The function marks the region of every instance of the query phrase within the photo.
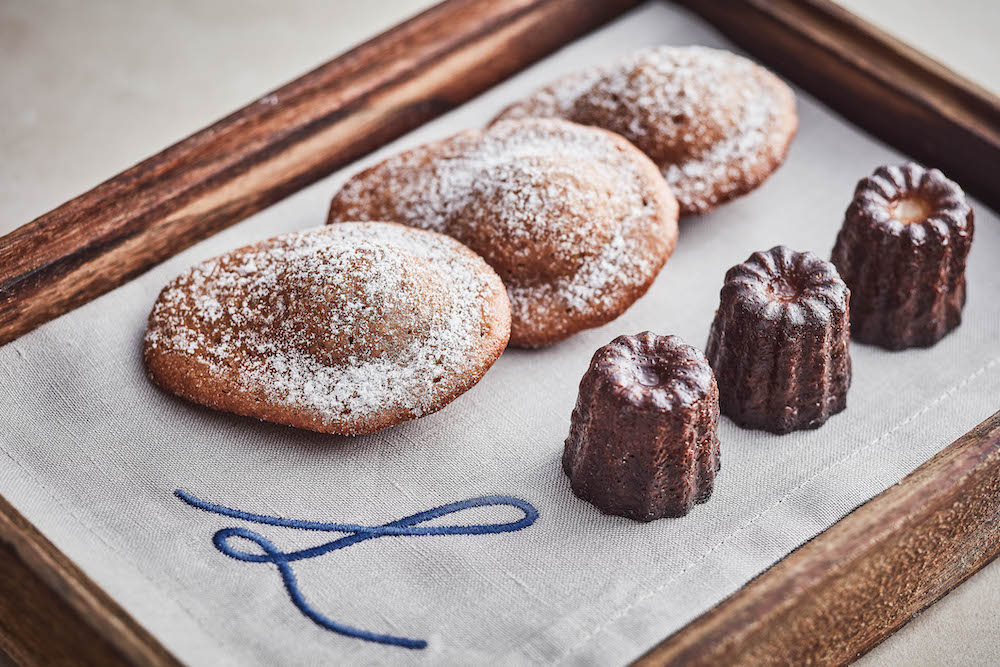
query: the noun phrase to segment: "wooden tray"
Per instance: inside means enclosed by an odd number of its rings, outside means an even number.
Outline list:
[[[296,191],[459,104],[638,3],[631,0],[448,0],[307,74],[0,239],[0,345],[7,342],[133,278],[164,259]],[[677,664],[846,662],[865,652],[994,558],[1000,551],[1000,411],[898,483],[859,508],[643,656],[638,664]],[[684,2],[754,56],[860,126],[912,156],[941,167],[986,204],[1000,209],[1000,189],[993,173],[1000,162],[1000,100],[826,0],[688,1]],[[173,656],[0,496],[0,655],[21,663],[177,664]]]

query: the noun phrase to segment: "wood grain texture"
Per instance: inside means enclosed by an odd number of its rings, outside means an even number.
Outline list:
[[[112,667],[129,664],[112,645],[88,626],[80,622],[74,610],[51,590],[35,573],[28,569],[9,545],[0,544],[0,609],[0,667],[7,665],[101,665]]]
[[[449,0],[339,57],[115,177],[0,239],[0,344],[4,344],[43,323],[106,292],[192,244],[265,207],[461,103],[555,49],[635,5],[638,0]]]
[[[1000,416],[998,412],[898,483],[859,508],[755,579],[728,599],[657,646],[636,662],[638,666],[671,665],[845,664],[871,649],[922,609],[934,602],[1000,554]]]
[[[828,0],[679,0],[714,25],[726,36],[757,59],[815,96],[849,120],[930,167],[936,167],[994,209],[1000,210],[1000,180],[995,176],[1000,160],[1000,98]]]
[[[16,663],[26,665],[53,664],[100,665],[134,664],[166,667],[180,664],[168,651],[43,535],[8,502],[0,496],[0,648],[0,652]]]

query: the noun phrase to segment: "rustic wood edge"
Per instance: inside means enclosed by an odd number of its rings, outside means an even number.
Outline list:
[[[0,345],[115,288],[174,254],[298,190],[456,106],[638,3],[634,0],[447,0],[323,65],[1,238],[0,243]],[[322,224],[325,212],[317,210],[316,225]]]
[[[56,596],[45,582],[25,565],[11,545],[0,540],[0,616],[0,667],[11,665],[98,665],[104,667],[118,667],[135,663],[123,656],[120,651],[90,626],[80,622],[78,613],[64,600]]]
[[[846,664],[867,651],[1000,554],[1000,538],[994,526],[1000,514],[1000,411],[930,459],[911,474],[787,556],[723,602],[650,650],[634,664],[642,667],[658,665]]]
[[[809,92],[856,125],[929,166],[937,167],[994,210],[1000,210],[1000,183],[994,174],[1000,161],[1000,98],[829,0],[675,0],[712,23],[723,34],[754,57]]]
[[[35,602],[38,610],[57,610],[65,604],[79,626],[91,628],[102,640],[119,653],[125,661],[135,664],[167,667],[180,664],[154,637],[40,532],[4,498],[0,495],[0,548],[7,547],[38,580],[30,583],[41,596],[39,581],[52,595],[52,599],[38,598]],[[24,641],[14,635],[18,628],[13,621],[6,619],[4,636],[0,641],[0,647],[12,659],[23,660],[34,652],[18,656],[18,644]],[[79,656],[78,664],[83,664],[83,656]],[[5,570],[4,576],[10,576],[11,572]]]

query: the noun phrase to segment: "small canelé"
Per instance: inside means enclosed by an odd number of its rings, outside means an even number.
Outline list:
[[[833,249],[832,260],[852,293],[851,317],[853,339],[895,350],[933,345],[960,324],[966,297],[965,269],[974,234],[974,215],[961,188],[936,169],[926,169],[913,162],[899,166],[883,166],[859,182]]]
[[[618,515],[641,521],[686,515],[695,504],[705,502],[712,493],[720,461],[718,434],[719,405],[716,381],[704,354],[674,336],[660,336],[647,332],[632,336],[620,336],[596,352],[581,382],[562,461],[574,493],[607,514]]]
[[[721,411],[740,426],[780,433],[819,427],[833,415],[845,409],[851,379],[850,338],[850,291],[832,264],[810,252],[799,253],[780,245],[766,252],[757,252],[728,271],[720,295],[720,304],[712,324],[706,352],[719,384]]]

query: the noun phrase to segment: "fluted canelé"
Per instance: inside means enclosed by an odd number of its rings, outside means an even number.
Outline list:
[[[959,186],[945,177],[940,171],[909,163],[902,166],[883,166],[859,182],[834,248],[832,260],[852,293],[851,315],[853,339],[890,349],[931,346],[960,324],[966,296],[965,268],[974,233],[973,212]]]
[[[800,253],[779,245],[766,252],[754,252],[747,261],[731,268],[727,273],[707,345],[707,357],[715,373],[719,387],[721,411],[739,425],[779,433],[818,427],[846,407],[846,396],[851,381],[850,338],[850,291],[833,265],[810,252]]]
[[[674,336],[660,336],[646,332],[633,336],[621,336],[597,351],[581,383],[563,456],[563,466],[575,494],[597,506],[602,512],[642,521],[686,515],[695,503],[705,502],[712,493],[715,476],[720,467],[717,427],[719,416],[718,390],[712,371],[703,354]]]

